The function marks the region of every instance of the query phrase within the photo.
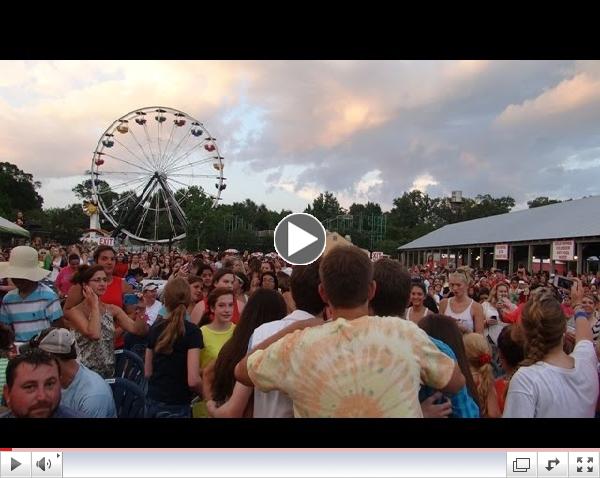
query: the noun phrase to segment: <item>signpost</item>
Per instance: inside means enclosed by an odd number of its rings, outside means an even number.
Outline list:
[[[113,247],[114,245],[115,239],[112,237],[99,237],[98,240],[98,244],[101,245],[109,246]]]
[[[374,262],[378,261],[380,259],[384,256],[383,252],[372,252],[371,256],[371,260]]]
[[[575,240],[567,240],[565,241],[554,241],[552,244],[552,259],[555,261],[573,261],[575,253]]]
[[[508,244],[496,244],[494,250],[494,259],[497,260],[507,260],[509,259]]]

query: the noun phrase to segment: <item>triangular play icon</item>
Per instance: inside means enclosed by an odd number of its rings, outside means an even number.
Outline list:
[[[314,235],[307,232],[294,224],[290,221],[288,224],[288,255],[290,256],[312,244],[318,241],[318,237],[314,236]]]

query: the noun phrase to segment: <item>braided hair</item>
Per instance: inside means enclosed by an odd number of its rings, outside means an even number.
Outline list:
[[[553,292],[548,289],[537,289],[525,306],[522,313],[522,328],[525,340],[525,357],[519,366],[530,366],[543,359],[549,351],[559,345],[563,339],[566,329],[567,319],[560,305]]]

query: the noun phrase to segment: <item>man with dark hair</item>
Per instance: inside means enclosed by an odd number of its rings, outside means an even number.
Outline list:
[[[99,245],[95,250],[93,256],[94,261],[97,265],[99,262],[100,256],[103,252],[107,251],[111,251],[113,254],[113,263],[115,260],[116,256],[116,252],[114,248],[110,246],[106,245]]]
[[[83,415],[90,418],[113,418],[117,416],[113,395],[110,387],[100,375],[77,362],[77,355],[74,335],[69,330],[62,328],[51,328],[44,331],[36,338],[30,342],[31,346],[52,354],[57,359],[59,366],[59,378],[62,391],[60,404]]]
[[[383,258],[374,263],[374,279],[376,283],[376,291],[374,296],[370,303],[370,307],[374,315],[383,316],[391,316],[404,317],[405,311],[409,300],[411,285],[411,276],[401,264],[400,262],[387,258]]]
[[[421,383],[453,394],[464,386],[465,379],[456,363],[440,351],[421,329],[411,322],[392,317],[369,316],[368,306],[376,291],[371,260],[361,250],[353,246],[341,246],[332,249],[321,259],[319,293],[331,312],[332,320],[326,323],[317,318],[297,322],[261,343],[236,366],[235,374],[238,381],[266,392],[277,390],[287,393],[293,402],[295,417],[423,417],[417,394]]]
[[[325,305],[318,291],[319,281],[319,260],[305,266],[297,266],[293,268],[290,280],[290,290],[297,309],[280,320],[266,323],[255,329],[249,343],[249,351],[255,345],[260,343],[294,323],[312,318],[322,312]],[[255,388],[254,393],[254,418],[290,418],[294,417],[292,401],[287,395],[279,391],[263,392]]]
[[[56,358],[43,350],[35,349],[11,359],[6,370],[7,383],[4,387],[3,394],[9,411],[2,414],[0,418],[82,418],[80,414],[60,404],[61,394],[61,388],[59,378],[59,367]]]

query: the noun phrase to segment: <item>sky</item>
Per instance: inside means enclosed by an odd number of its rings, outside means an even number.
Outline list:
[[[418,189],[437,198],[460,189],[468,197],[489,193],[494,196],[512,195],[520,209],[537,196],[566,199],[598,194],[600,187],[600,61],[239,61],[0,61],[0,161],[12,162],[41,182],[44,207],[62,207],[77,201],[70,189],[83,180],[100,137],[110,124],[128,112],[145,106],[161,105],[178,109],[201,121],[217,141],[226,166],[227,188],[221,196],[224,204],[249,198],[272,209],[300,212],[322,191],[333,191],[344,208],[355,202],[378,201],[386,211],[404,191]]]

